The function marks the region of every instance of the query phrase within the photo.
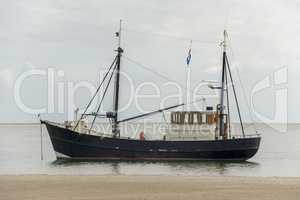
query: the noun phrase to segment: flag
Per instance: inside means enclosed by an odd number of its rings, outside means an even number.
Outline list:
[[[186,62],[188,66],[189,66],[191,59],[191,48],[189,48],[188,55],[186,59]]]

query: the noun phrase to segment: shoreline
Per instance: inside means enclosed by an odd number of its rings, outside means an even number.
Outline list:
[[[83,176],[90,177],[124,177],[122,178],[129,177],[160,177],[164,177],[173,178],[177,177],[188,178],[224,178],[222,179],[229,178],[236,179],[240,178],[251,179],[279,179],[298,180],[298,178],[300,182],[300,177],[294,176],[256,176],[240,175],[242,176],[236,175],[238,176],[232,175],[188,175],[176,174],[172,175],[168,174],[148,174],[150,175],[144,174],[63,174],[39,173],[41,174],[36,173],[12,174],[9,173],[5,174],[1,174],[0,172],[0,179],[4,177],[85,177]]]
[[[195,199],[218,200],[240,199],[244,200],[257,199],[265,200],[274,199],[300,199],[300,178],[292,177],[244,177],[210,176],[116,176],[109,176],[105,175],[101,176],[85,175],[0,175],[0,199],[13,200],[22,199],[26,200],[33,199],[45,200],[60,199],[126,199],[164,199],[168,200],[178,199],[191,200]]]

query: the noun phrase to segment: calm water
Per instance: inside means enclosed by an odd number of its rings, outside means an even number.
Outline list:
[[[300,125],[289,125],[287,132],[281,133],[265,125],[261,125],[257,128],[263,137],[260,149],[256,156],[247,162],[152,162],[69,162],[55,161],[55,155],[45,128],[43,131],[44,139],[43,143],[44,145],[44,161],[41,160],[40,147],[40,130],[39,125],[0,125],[0,174],[62,174],[67,175],[71,174],[82,175],[179,175],[190,175],[194,176],[209,175],[217,176],[221,175],[230,176],[281,176],[300,177],[300,135],[298,131],[300,129]]]

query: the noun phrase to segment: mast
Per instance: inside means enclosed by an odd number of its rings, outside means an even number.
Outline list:
[[[119,93],[120,75],[120,70],[121,58],[123,51],[123,50],[121,47],[121,34],[122,24],[122,20],[120,20],[120,22],[119,31],[115,33],[118,38],[118,48],[116,51],[118,52],[117,57],[116,67],[115,76],[115,80],[114,99],[114,103],[113,101],[114,106],[113,110],[114,114],[112,126],[112,129],[113,137],[120,137],[120,131],[118,125],[118,117],[119,99]]]
[[[225,29],[224,32],[224,39],[222,44],[223,46],[223,57],[222,72],[221,85],[220,98],[219,111],[220,109],[219,120],[219,136],[223,136],[223,139],[225,139],[225,135],[224,130],[225,129],[224,124],[224,98],[225,86],[226,64],[226,54],[227,40],[226,42],[227,33]]]
[[[224,103],[224,94],[226,90],[227,103],[227,107],[228,115],[226,119],[226,123],[227,127],[225,127],[229,129],[229,135],[231,135],[230,115],[229,110],[229,104],[228,83],[228,79],[227,75],[229,74],[230,79],[233,92],[238,113],[238,115],[242,131],[242,134],[244,138],[245,136],[244,127],[242,119],[239,105],[235,88],[228,60],[226,52],[227,44],[227,33],[225,29],[224,32],[224,39],[222,43],[221,43],[223,47],[223,56],[222,75],[221,84],[220,91],[221,89],[220,96],[220,104],[218,105],[219,115],[219,136],[223,136],[223,139],[227,139],[227,130],[225,129],[224,118],[225,114],[224,113],[225,108]]]

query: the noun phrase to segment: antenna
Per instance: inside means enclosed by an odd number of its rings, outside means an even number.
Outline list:
[[[118,48],[122,47],[121,46],[121,39],[122,25],[122,21],[120,18],[119,25],[119,31],[115,33],[116,35],[117,38],[118,36]]]
[[[223,52],[226,52],[227,48],[227,32],[225,29],[223,33],[224,38],[222,43],[223,47]]]

